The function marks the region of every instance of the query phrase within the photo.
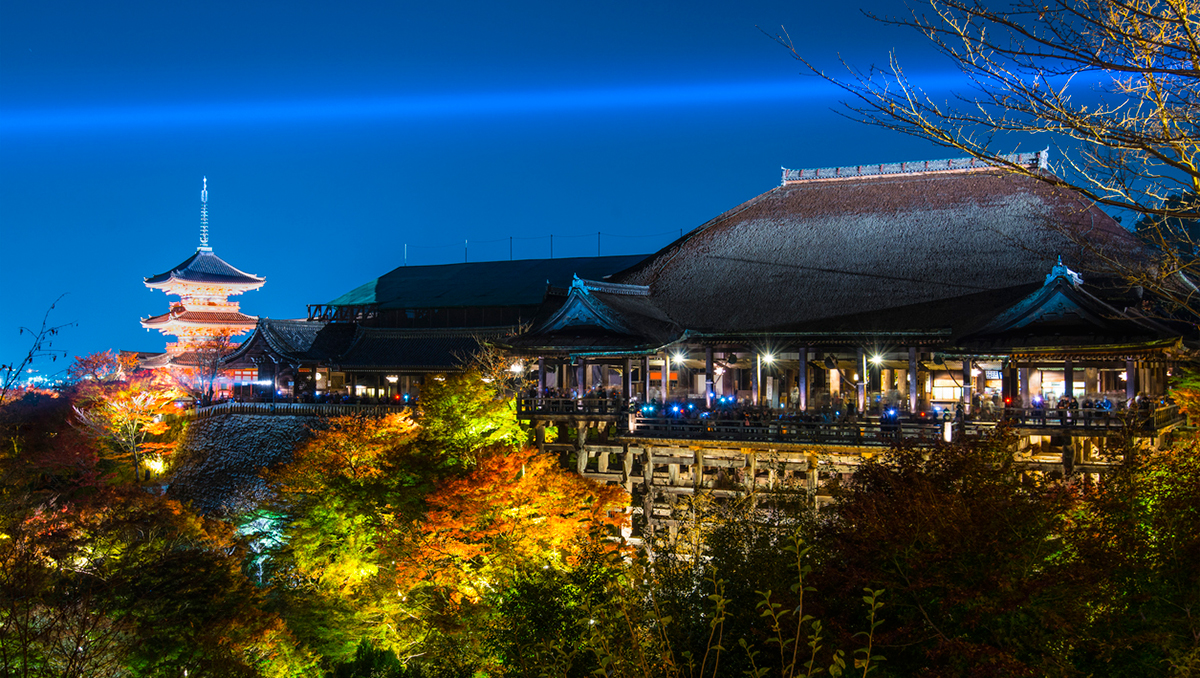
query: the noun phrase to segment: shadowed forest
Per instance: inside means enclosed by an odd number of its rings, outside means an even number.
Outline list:
[[[1200,442],[1188,431],[1161,452],[1127,447],[1125,466],[1097,484],[1035,476],[1013,467],[1006,434],[957,444],[893,449],[869,461],[818,511],[801,488],[719,502],[701,494],[677,506],[677,537],[639,525],[625,490],[584,480],[530,446],[509,399],[476,372],[431,381],[416,409],[386,418],[337,418],[296,449],[288,462],[261,470],[270,498],[240,511],[204,516],[171,496],[171,475],[188,422],[174,406],[178,394],[170,383],[126,370],[111,353],[76,360],[72,385],[56,390],[12,390],[0,410],[0,676],[329,676],[337,678],[423,676],[1194,676],[1200,665]],[[1197,401],[1195,384],[1183,383],[1174,392],[1185,408]]]

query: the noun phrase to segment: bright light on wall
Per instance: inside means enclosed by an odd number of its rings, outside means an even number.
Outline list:
[[[771,354],[765,354],[763,357],[763,361],[769,364],[773,363],[775,359],[775,356]]]
[[[387,378],[386,379],[389,383],[394,384],[398,382],[398,376],[396,375],[389,375],[385,377]]]
[[[524,371],[524,367],[520,361],[513,363],[509,368],[512,373],[516,374],[520,374]]]
[[[870,357],[870,362],[875,365],[880,365],[883,361],[883,357],[880,355],[874,355]]]

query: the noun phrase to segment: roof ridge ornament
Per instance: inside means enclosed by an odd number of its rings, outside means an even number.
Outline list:
[[[209,230],[207,206],[207,179],[204,175],[201,196],[200,229],[200,245],[197,251],[211,252],[212,248],[209,244]]]
[[[866,165],[804,169],[781,168],[783,173],[782,184],[823,180],[917,174],[952,171],[983,170],[995,167],[993,163],[973,157],[889,163],[878,163]],[[1031,153],[1019,153],[997,156],[1003,161],[1024,166],[1030,169],[1049,170],[1049,146],[1044,150]]]
[[[1046,287],[1059,278],[1063,278],[1077,288],[1083,281],[1081,275],[1063,264],[1061,255],[1059,255],[1056,264],[1051,271],[1046,277],[1045,283]]]

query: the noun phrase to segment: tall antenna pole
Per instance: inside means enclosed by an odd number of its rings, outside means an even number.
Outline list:
[[[207,206],[207,181],[206,176],[203,179],[203,185],[201,193],[201,206],[200,223],[201,227],[200,234],[200,242],[199,251],[213,251],[209,244],[209,230]]]

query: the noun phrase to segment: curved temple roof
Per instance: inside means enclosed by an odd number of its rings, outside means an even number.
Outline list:
[[[152,288],[165,286],[174,281],[179,281],[210,284],[224,284],[245,287],[257,288],[265,282],[265,278],[246,273],[232,266],[210,251],[201,250],[170,270],[145,279],[145,284]]]
[[[987,167],[924,172],[914,171],[788,182],[716,217],[640,263],[609,278],[612,282],[649,286],[653,302],[684,329],[703,332],[767,331],[858,313],[872,313],[1042,282],[1058,256],[1087,272],[1090,258],[1066,233],[1086,233],[1091,247],[1131,253],[1140,247],[1134,237],[1103,212],[1073,194],[1034,180]]]

